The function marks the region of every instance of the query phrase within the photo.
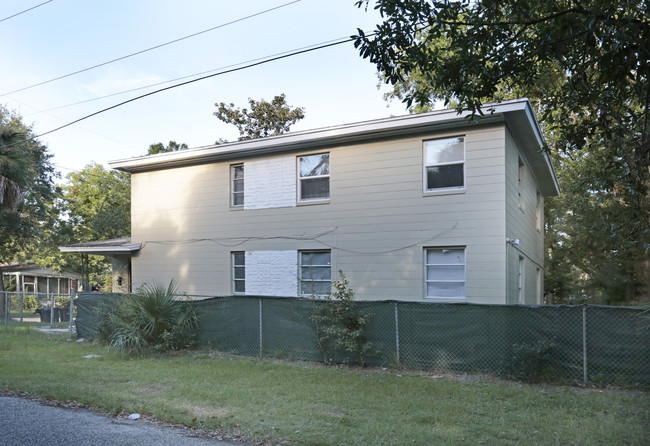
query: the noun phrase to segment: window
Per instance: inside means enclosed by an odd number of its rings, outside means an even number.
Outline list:
[[[536,302],[538,305],[542,303],[542,296],[543,280],[542,271],[540,267],[536,268]]]
[[[433,248],[425,250],[425,274],[426,298],[452,299],[465,299],[466,293],[465,248]]]
[[[517,287],[518,287],[517,294],[518,303],[523,305],[525,299],[524,292],[524,257],[520,256],[518,264],[518,279],[517,277],[518,282]]]
[[[232,183],[231,187],[232,193],[232,203],[231,203],[233,207],[239,207],[244,205],[244,164],[231,165],[231,179]]]
[[[245,293],[245,252],[232,252],[232,289],[234,294],[241,294]]]
[[[541,193],[537,189],[536,196],[536,229],[540,232],[542,231],[543,213],[543,201]]]
[[[330,292],[331,286],[331,251],[299,251],[300,295],[324,295]]]
[[[520,157],[518,160],[518,205],[523,212],[524,208],[525,210],[523,197],[524,189],[524,185],[525,165]]]
[[[442,189],[459,189],[465,187],[464,176],[465,154],[464,137],[457,137],[428,141],[424,142],[425,172],[425,191],[432,191]]]
[[[329,199],[330,195],[329,178],[330,174],[329,167],[329,153],[304,156],[298,158],[299,184],[298,183],[299,201],[321,200],[325,200]]]

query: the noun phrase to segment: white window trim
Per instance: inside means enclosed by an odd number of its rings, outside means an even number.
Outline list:
[[[423,251],[424,293],[425,299],[451,301],[467,301],[467,250],[466,246],[445,246],[443,247],[425,247]],[[449,264],[431,264],[427,263],[427,250],[443,250],[446,249],[463,249],[465,259],[463,273],[463,280],[427,280],[427,267],[439,265],[442,266],[449,266]],[[433,283],[436,282],[442,282],[465,283],[465,297],[451,297],[429,296],[427,294],[427,283]]]
[[[302,297],[315,296],[324,296],[327,294],[306,294],[302,293],[302,282],[303,284],[302,271],[303,266],[302,263],[302,254],[305,253],[316,253],[314,252],[324,253],[326,252],[330,254],[330,265],[309,265],[307,266],[322,267],[330,267],[330,277],[331,277],[332,259],[331,250],[317,250],[302,250],[298,251],[298,295]],[[304,282],[326,282],[330,283],[330,291],[332,282],[331,278],[328,280],[307,280]]]
[[[246,279],[235,279],[235,267],[244,267],[244,275],[246,271],[245,262],[245,251],[232,251],[231,254],[231,286],[233,295],[245,295],[246,291]],[[244,257],[244,265],[236,265],[235,260],[235,254],[242,254]],[[235,282],[240,281],[244,283],[244,292],[236,291]]]
[[[235,168],[241,166],[244,170],[243,169],[244,175],[244,190],[240,191],[243,199],[245,195],[245,170],[244,163],[230,164],[230,206],[236,209],[240,209],[244,208],[245,202],[244,198],[243,200],[242,204],[236,204],[234,199],[235,195],[235,186],[234,188],[235,177],[234,172]]]
[[[467,161],[466,154],[466,135],[459,135],[457,136],[450,136],[442,138],[437,138],[424,140],[422,144],[423,168],[422,170],[423,174],[422,182],[423,186],[423,193],[426,195],[437,195],[444,194],[463,193],[465,192],[467,183],[466,178],[466,165]],[[462,163],[463,167],[463,186],[458,186],[439,188],[428,189],[427,167],[431,167],[460,164],[461,162],[459,161],[431,164],[426,164],[426,143],[432,141],[450,139],[456,139],[460,137],[463,141],[463,158]]]
[[[523,159],[519,155],[518,160],[518,171],[517,175],[518,181],[517,185],[518,187],[518,206],[521,211],[525,213],[525,196],[524,198],[526,179],[526,165]]]
[[[519,256],[518,263],[517,286],[517,294],[518,304],[524,304],[525,302],[525,259],[523,256]]]
[[[536,193],[536,227],[537,231],[541,233],[543,228],[544,213],[543,210],[543,198],[539,190],[537,188]]]
[[[331,193],[331,152],[320,152],[316,153],[310,153],[296,156],[296,172],[297,182],[296,186],[297,200],[298,204],[324,203],[330,201]],[[300,159],[311,156],[323,155],[328,154],[328,169],[330,173],[326,175],[316,175],[305,177],[301,177],[300,166]],[[328,198],[314,198],[302,199],[302,190],[301,183],[303,179],[318,179],[321,178],[328,178],[329,188]]]

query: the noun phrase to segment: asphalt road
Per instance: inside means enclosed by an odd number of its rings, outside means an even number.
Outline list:
[[[224,446],[245,446],[246,443],[221,441],[215,439],[190,437],[186,435],[192,431],[171,427],[161,426],[140,420],[119,419],[95,414],[83,409],[44,406],[35,401],[11,397],[0,397],[0,445],[23,446],[82,446],[86,445],[99,446]]]

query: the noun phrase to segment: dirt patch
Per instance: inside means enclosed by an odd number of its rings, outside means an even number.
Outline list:
[[[226,408],[213,406],[205,406],[186,404],[185,403],[178,406],[182,409],[190,413],[193,417],[202,419],[211,418],[217,418],[226,417],[232,415],[232,411]]]

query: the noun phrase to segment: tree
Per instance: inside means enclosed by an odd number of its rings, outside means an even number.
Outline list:
[[[480,108],[484,103],[519,96],[531,96],[557,165],[563,196],[548,201],[549,283],[553,292],[560,292],[566,298],[582,293],[600,293],[602,301],[612,303],[642,295],[648,279],[650,236],[650,201],[648,192],[650,155],[650,118],[648,108],[650,100],[650,24],[647,1],[597,0],[547,2],[543,0],[516,0],[505,2],[490,0],[471,1],[379,0],[376,6],[384,18],[373,36],[360,31],[355,43],[363,57],[376,64],[384,81],[393,85],[391,96],[402,99],[412,111],[424,111],[437,101],[474,112],[474,120],[490,110]],[[566,275],[568,271],[573,271],[563,285],[552,280]],[[367,1],[358,1],[357,6],[367,6]]]
[[[151,144],[148,150],[147,155],[170,152],[189,149],[188,148],[187,144],[183,143],[179,144],[172,140],[170,140],[167,146],[164,146],[163,143],[159,143]]]
[[[130,177],[127,173],[104,169],[102,165],[90,163],[79,172],[74,172],[67,175],[68,183],[63,189],[63,204],[68,215],[68,222],[70,239],[67,243],[75,243],[126,237],[130,235]],[[110,263],[106,258],[99,256],[89,256],[89,271],[91,283],[104,283],[111,268]]]
[[[268,102],[263,99],[259,102],[249,98],[250,111],[245,108],[241,109],[235,107],[233,103],[227,105],[222,102],[214,105],[219,108],[214,114],[217,118],[226,123],[235,125],[238,129],[240,134],[239,140],[249,140],[274,135],[278,135],[288,131],[291,125],[304,118],[304,108],[293,108],[286,103],[285,94],[274,97],[272,101]]]
[[[49,229],[54,226],[59,216],[56,201],[60,190],[54,185],[55,172],[45,146],[33,137],[32,129],[24,124],[21,116],[0,105],[0,264],[18,260],[26,251],[27,246],[35,240],[42,239]],[[4,288],[0,279],[0,291]]]
[[[104,169],[102,165],[90,163],[79,172],[74,172],[67,175],[69,182],[64,188],[63,200],[69,212],[69,218],[74,229],[75,239],[81,241],[99,240],[126,237],[130,235],[130,177],[127,173]]]

